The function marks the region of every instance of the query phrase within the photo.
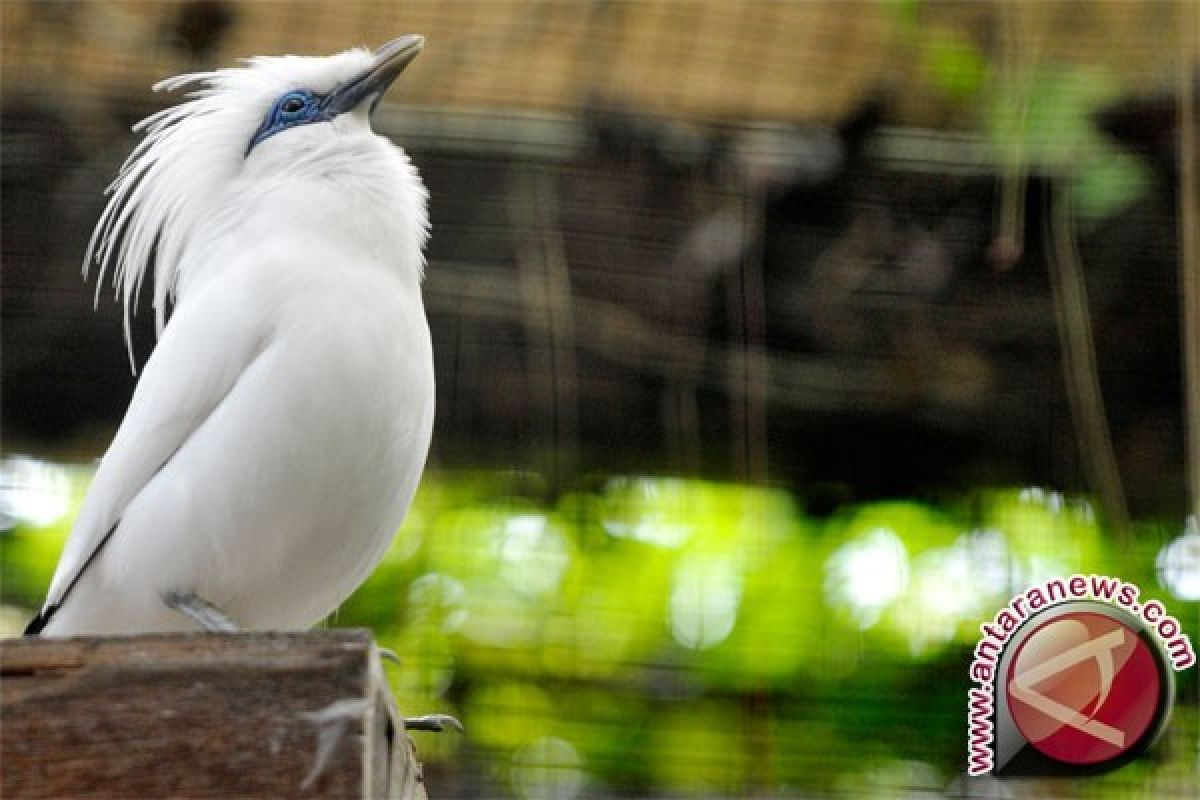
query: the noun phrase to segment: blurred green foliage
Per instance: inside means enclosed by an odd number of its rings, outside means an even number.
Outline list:
[[[960,101],[967,100],[978,95],[985,85],[989,76],[988,64],[982,53],[960,32],[947,28],[936,28],[920,38],[919,54],[921,71],[927,81],[949,98]]]
[[[1158,580],[1154,556],[1174,534],[1153,525],[1137,531],[1138,547],[1116,547],[1087,503],[1039,489],[986,491],[940,506],[902,500],[846,506],[826,518],[813,518],[788,491],[669,478],[617,477],[548,500],[536,476],[512,473],[428,474],[407,521],[380,567],[330,624],[369,627],[403,658],[391,674],[401,709],[457,713],[467,724],[468,736],[422,739],[422,758],[454,764],[477,758],[489,792],[521,797],[576,797],[596,792],[743,795],[757,791],[827,792],[872,797],[884,786],[944,786],[963,767],[966,664],[979,628],[1015,592],[1042,578],[1079,571],[1117,575],[1162,598],[1194,638],[1200,605],[1174,598]],[[0,536],[2,601],[31,608],[39,601],[68,528],[70,514],[40,527],[24,522]],[[1196,746],[1195,672],[1184,674],[1179,707],[1161,758],[1096,784],[1119,797],[1131,781],[1189,780],[1185,763]],[[70,471],[73,506],[89,474]]]
[[[915,59],[917,78],[964,114],[964,123],[983,132],[1001,165],[1068,180],[1075,210],[1084,223],[1098,222],[1117,214],[1142,197],[1152,184],[1152,171],[1144,158],[1124,150],[1099,130],[1096,115],[1106,104],[1122,97],[1121,76],[1094,65],[1040,61],[1030,42],[1019,48],[996,40],[985,45],[977,33],[949,25],[924,22],[922,15],[925,0],[884,0],[897,41]]]
[[[1143,196],[1151,184],[1150,169],[1142,157],[1123,151],[1097,129],[1095,114],[1120,95],[1119,81],[1095,67],[1049,65],[1025,70],[994,84],[983,101],[984,130],[1003,163],[1069,178],[1076,211],[1085,222],[1101,220],[1113,216]]]

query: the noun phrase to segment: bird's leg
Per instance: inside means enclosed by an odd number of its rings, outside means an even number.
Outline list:
[[[418,717],[404,718],[403,723],[406,730],[415,730],[437,732],[441,732],[448,728],[452,728],[461,733],[465,732],[464,726],[457,718],[446,714],[431,714]]]
[[[239,627],[222,611],[212,604],[195,594],[173,591],[169,591],[162,594],[163,603],[170,608],[183,614],[197,623],[207,632],[230,633],[239,631]]]

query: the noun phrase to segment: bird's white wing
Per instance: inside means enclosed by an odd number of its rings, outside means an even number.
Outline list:
[[[218,280],[202,286],[177,309],[142,374],[125,417],[94,478],[57,567],[41,617],[42,621],[63,601],[83,571],[118,526],[125,508],[220,404],[244,372],[266,346],[268,329],[260,309],[251,308],[246,294]]]

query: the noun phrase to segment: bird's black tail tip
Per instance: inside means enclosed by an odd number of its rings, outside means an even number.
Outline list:
[[[36,636],[40,634],[49,622],[58,607],[54,605],[48,605],[39,612],[27,625],[23,632],[23,636]]]

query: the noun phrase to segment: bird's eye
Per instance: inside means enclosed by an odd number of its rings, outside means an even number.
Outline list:
[[[322,99],[309,89],[289,90],[279,97],[270,107],[258,130],[254,135],[247,150],[247,154],[261,141],[281,131],[311,122],[316,122],[332,118],[322,111]]]

